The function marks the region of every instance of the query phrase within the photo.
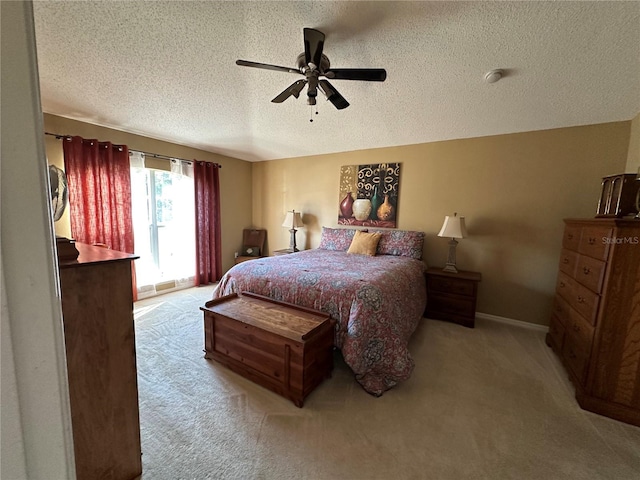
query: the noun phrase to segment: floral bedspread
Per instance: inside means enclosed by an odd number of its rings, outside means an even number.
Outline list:
[[[262,258],[243,262],[230,269],[223,277],[214,292],[213,299],[236,292],[247,291],[328,313],[336,320],[335,344],[341,351],[345,361],[354,372],[357,380],[368,393],[378,396],[410,376],[415,365],[406,345],[419,323],[426,305],[426,294],[423,262],[409,257],[387,255],[369,256],[317,249],[303,251],[293,254]]]

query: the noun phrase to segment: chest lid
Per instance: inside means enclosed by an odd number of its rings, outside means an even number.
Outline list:
[[[207,302],[204,307],[199,307],[203,311],[221,315],[295,341],[304,341],[309,339],[324,328],[327,323],[331,322],[329,314],[287,303],[274,300],[270,298],[248,292],[242,292],[229,295]]]

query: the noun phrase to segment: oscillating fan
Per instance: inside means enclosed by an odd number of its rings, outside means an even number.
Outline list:
[[[54,221],[58,221],[62,216],[68,203],[68,188],[66,175],[63,170],[53,165],[49,165],[48,169],[50,186],[52,210]]]

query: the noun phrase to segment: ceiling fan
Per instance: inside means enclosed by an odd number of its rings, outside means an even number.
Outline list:
[[[296,81],[271,101],[275,103],[280,103],[292,96],[298,98],[305,85],[308,85],[307,92],[307,105],[316,105],[317,93],[319,89],[335,107],[340,110],[349,106],[348,102],[327,79],[340,80],[375,81],[381,82],[386,79],[386,70],[377,68],[371,69],[331,68],[329,58],[323,54],[325,35],[320,31],[310,28],[304,28],[304,52],[297,57],[296,68],[292,68],[242,60],[237,60],[236,65],[286,72],[302,75],[306,78]]]

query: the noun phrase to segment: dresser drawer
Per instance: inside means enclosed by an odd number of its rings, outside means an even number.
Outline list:
[[[565,328],[563,324],[556,315],[552,314],[549,329],[549,336],[551,337],[552,347],[555,351],[559,353],[562,351],[565,332]]]
[[[565,323],[565,330],[569,332],[578,348],[584,351],[590,351],[593,341],[594,331],[594,327],[589,323],[575,310],[571,310],[569,321]]]
[[[462,296],[442,294],[440,293],[431,293],[427,301],[427,311],[434,311],[446,314],[450,314],[460,316],[462,317],[475,318],[475,302],[473,298]]]
[[[574,277],[579,283],[596,293],[600,293],[606,267],[606,262],[590,257],[583,255],[578,255],[577,265]]]
[[[428,279],[428,291],[434,291],[459,295],[470,296],[474,296],[475,284],[472,282],[466,281],[462,281],[450,278],[443,277],[429,276]]]
[[[572,278],[565,274],[559,271],[558,275],[556,287],[556,293],[569,303],[573,302],[574,296],[574,289],[576,282]]]
[[[599,304],[599,296],[587,288],[577,283],[575,283],[573,287],[573,300],[569,300],[569,304],[587,320],[590,324],[595,325],[596,321],[597,312]]]
[[[564,231],[562,243],[563,248],[570,250],[577,251],[580,242],[581,234],[581,227],[577,226],[566,226]]]
[[[610,243],[606,240],[612,237],[612,229],[609,227],[593,226],[595,227],[586,227],[582,228],[582,232],[578,252],[584,255],[601,260],[607,260]]]
[[[570,276],[574,276],[578,255],[575,251],[572,251],[567,249],[563,249],[561,253],[559,265],[559,269],[563,272]]]
[[[580,385],[584,385],[586,377],[587,365],[590,354],[590,347],[588,350],[582,347],[575,335],[572,334],[571,330],[566,330],[564,341],[562,348],[562,358],[568,368],[576,378]]]
[[[557,294],[554,299],[552,310],[552,315],[556,317],[563,325],[567,325],[569,323],[571,315],[571,309],[567,301]]]

